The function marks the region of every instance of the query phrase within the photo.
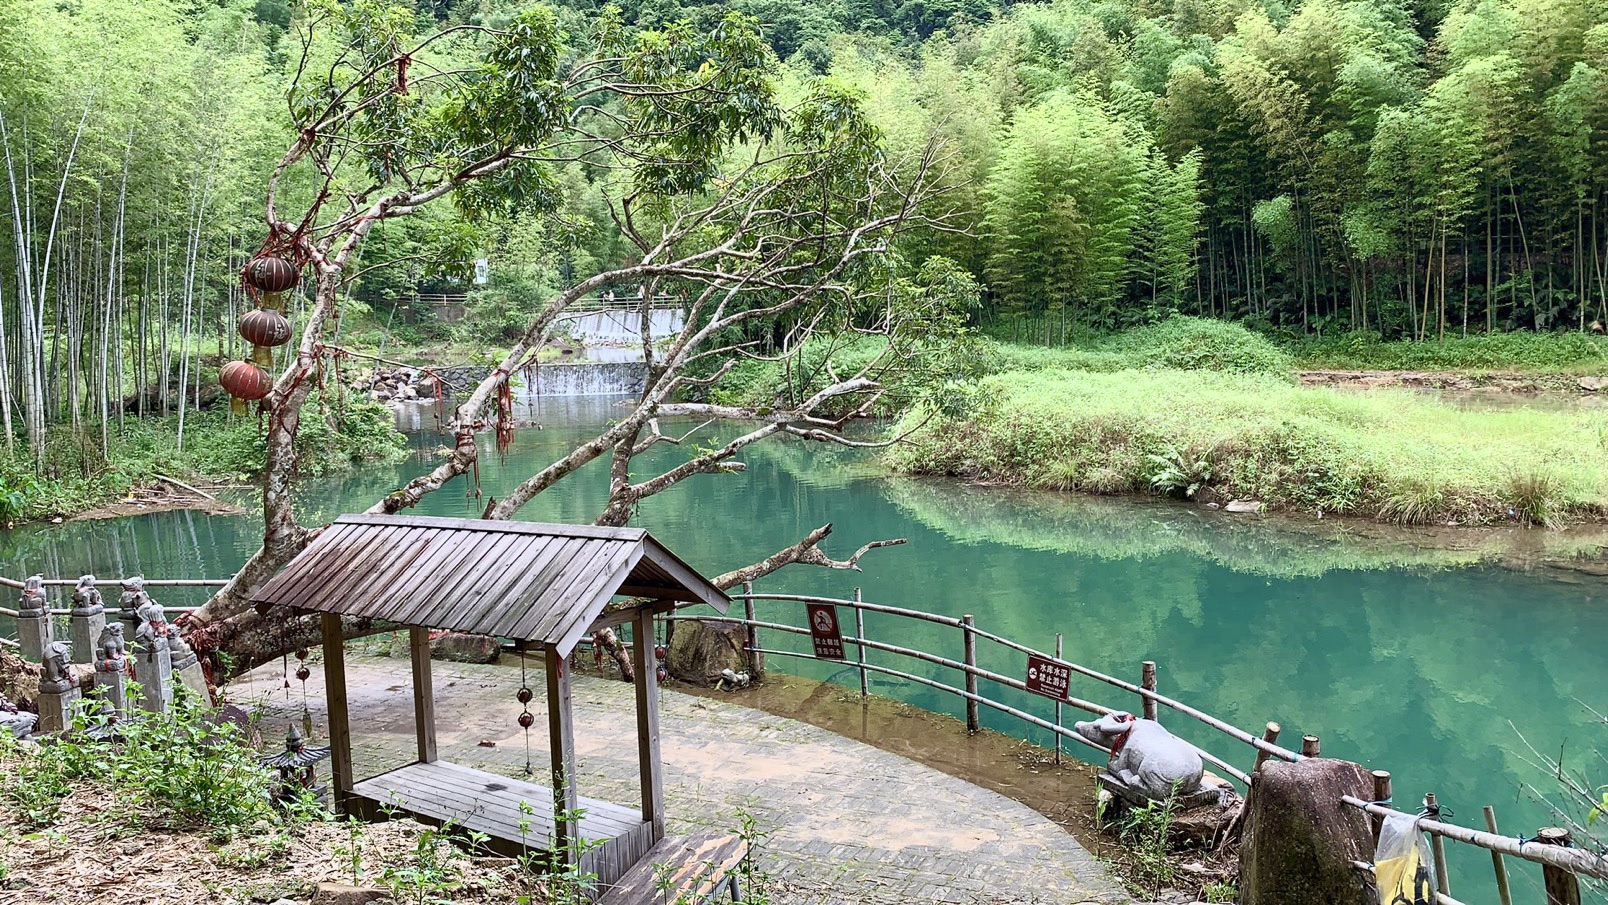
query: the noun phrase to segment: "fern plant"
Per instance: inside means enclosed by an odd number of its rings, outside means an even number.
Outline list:
[[[1165,495],[1191,499],[1214,478],[1210,451],[1199,452],[1169,447],[1160,454],[1149,454],[1146,458],[1150,466],[1149,484],[1152,490]]]

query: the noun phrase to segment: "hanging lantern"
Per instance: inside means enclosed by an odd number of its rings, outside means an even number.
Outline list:
[[[292,331],[290,323],[280,311],[269,308],[258,308],[246,313],[239,321],[238,330],[240,336],[257,346],[272,347],[283,345],[290,340]]]
[[[534,723],[534,716],[528,712],[523,712],[518,717],[518,724],[525,729],[529,729]]]
[[[267,371],[248,362],[236,361],[223,366],[219,373],[219,382],[230,395],[240,400],[259,400],[267,396],[272,388],[272,382]]]
[[[297,285],[299,276],[298,269],[283,259],[272,256],[261,256],[251,260],[246,266],[244,273],[245,279],[248,284],[265,293],[279,293],[288,291]]]

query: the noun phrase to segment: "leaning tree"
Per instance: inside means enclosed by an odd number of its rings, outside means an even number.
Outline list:
[[[774,61],[754,22],[733,13],[709,30],[683,25],[633,32],[612,9],[600,14],[585,39],[562,34],[551,11],[538,7],[519,13],[504,27],[460,26],[419,37],[411,12],[371,0],[344,6],[329,0],[312,5],[296,28],[302,49],[289,104],[295,138],[267,181],[266,237],[261,253],[305,270],[306,323],[262,403],[268,439],[262,493],[263,546],[218,594],[185,620],[198,648],[227,653],[233,670],[245,670],[314,640],[314,626],[284,612],[256,612],[249,594],[306,546],[316,528],[299,524],[293,506],[302,411],[330,358],[344,353],[330,339],[342,296],[373,228],[435,204],[453,203],[470,219],[553,209],[562,198],[555,168],[577,165],[606,188],[612,220],[633,249],[631,263],[581,280],[547,300],[491,374],[469,390],[450,418],[455,444],[434,468],[372,504],[371,513],[399,513],[475,467],[486,432],[503,439],[511,426],[509,381],[532,366],[568,307],[598,289],[621,283],[641,285],[646,384],[634,406],[615,422],[488,503],[483,517],[502,520],[594,459],[608,457],[608,500],[595,522],[623,526],[645,499],[695,475],[741,470],[734,457],[750,444],[778,434],[853,445],[841,428],[877,404],[884,368],[909,366],[934,345],[931,330],[955,324],[953,312],[921,310],[944,293],[893,292],[886,278],[900,235],[916,225],[939,228],[940,155],[931,147],[909,160],[890,159],[851,92],[821,81],[784,103],[773,80]],[[758,336],[792,349],[822,332],[880,333],[891,351],[852,374],[829,373],[804,394],[755,411],[702,403],[743,357],[769,354]],[[740,435],[696,449],[668,470],[641,475],[636,460],[649,448],[683,439],[661,431],[661,415],[749,419]],[[827,524],[765,559],[719,576],[726,588],[796,562],[854,569],[859,555],[835,561],[818,547],[832,528]],[[665,345],[647,342],[647,302],[662,291],[684,299],[686,328]],[[353,636],[381,628],[353,621]]]

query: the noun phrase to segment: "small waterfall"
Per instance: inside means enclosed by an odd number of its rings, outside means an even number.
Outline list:
[[[618,362],[584,362],[543,365],[536,369],[536,385],[533,390],[527,380],[519,389],[520,398],[527,401],[534,397],[570,396],[633,395],[642,393],[646,378],[646,364],[640,361]]]
[[[588,343],[640,343],[640,313],[622,309],[614,309],[586,313],[569,321],[568,328],[573,339]],[[653,341],[679,333],[684,325],[684,312],[677,308],[654,308],[649,313],[649,330]]]

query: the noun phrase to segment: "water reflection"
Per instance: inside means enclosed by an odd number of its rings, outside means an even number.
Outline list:
[[[1461,542],[1430,548],[1419,535],[1343,526],[1236,519],[1171,505],[1067,497],[890,478],[864,452],[780,439],[746,450],[744,475],[701,476],[644,503],[638,521],[695,566],[711,574],[755,561],[829,521],[837,525],[827,549],[842,557],[869,540],[906,536],[908,545],[869,553],[859,574],[796,566],[761,583],[761,590],[848,597],[861,584],[867,599],[976,618],[980,626],[1046,650],[1064,633],[1068,658],[1135,679],[1142,659],[1159,661],[1163,689],[1247,728],[1278,719],[1288,737],[1321,734],[1325,753],[1393,771],[1400,803],[1432,790],[1465,821],[1493,803],[1508,831],[1531,833],[1549,817],[1521,791],[1521,783],[1545,781],[1526,762],[1519,731],[1548,751],[1565,744],[1575,760],[1605,735],[1575,700],[1604,706],[1608,671],[1599,643],[1608,634],[1607,579],[1553,567],[1602,559],[1600,534],[1521,532],[1455,535]],[[227,575],[260,541],[260,518],[173,512],[122,520],[30,527],[0,534],[0,572],[205,577]],[[461,479],[428,498],[419,513],[476,517],[486,504],[621,413],[616,400],[548,398],[517,413],[540,427],[519,432],[507,453],[483,461],[477,482]],[[309,524],[362,508],[427,467],[450,439],[434,432],[426,409],[409,461],[317,482],[301,498]],[[606,463],[596,462],[532,503],[522,515],[533,520],[587,522],[606,497]],[[958,657],[961,639],[952,629],[906,626],[872,616],[867,635]],[[1451,846],[1462,901],[1486,903],[1488,857]],[[879,690],[931,710],[959,715],[958,702],[931,689],[887,682]],[[1177,719],[1174,729],[1249,767],[1250,754]],[[820,679],[839,671],[836,667],[778,658],[774,665]],[[982,665],[1014,675],[1023,664],[984,646]],[[644,458],[638,477],[676,461],[679,450],[665,447]],[[1090,684],[1074,692],[1117,706],[1138,705]],[[871,660],[937,679],[937,669],[873,655]],[[1013,704],[1049,718],[1050,702],[1007,695]],[[1019,723],[984,712],[990,726],[1020,736]],[[796,639],[766,636],[766,646],[797,645]],[[164,602],[182,602],[184,591],[163,591]]]

